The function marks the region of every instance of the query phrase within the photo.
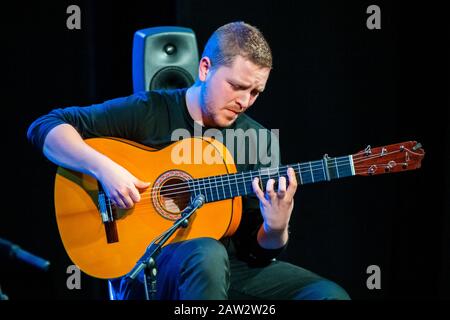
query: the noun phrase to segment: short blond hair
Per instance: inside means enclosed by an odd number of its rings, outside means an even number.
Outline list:
[[[260,67],[272,68],[272,55],[270,47],[260,30],[253,26],[241,21],[236,22],[232,22],[222,26],[215,31],[209,39],[203,52],[202,57],[207,56],[211,62],[212,68],[223,66],[231,66],[236,56],[239,55],[247,59]]]

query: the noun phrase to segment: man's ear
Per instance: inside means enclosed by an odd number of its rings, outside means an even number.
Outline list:
[[[199,80],[203,82],[204,81],[205,81],[209,72],[211,72],[211,63],[210,59],[206,56],[202,57],[199,63]]]

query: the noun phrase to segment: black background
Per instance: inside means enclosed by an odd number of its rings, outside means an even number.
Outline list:
[[[51,268],[46,274],[14,261],[1,260],[0,285],[11,300],[36,299],[108,299],[106,282],[82,274],[81,290],[67,290],[67,268],[71,263],[64,250],[58,234],[53,207],[53,183],[55,167],[26,141],[26,129],[34,119],[56,107],[91,104],[132,93],[131,63],[132,39],[136,30],[154,26],[177,25],[191,28],[195,31],[200,53],[209,36],[218,26],[231,21],[242,20],[258,26],[273,47],[274,67],[265,92],[248,113],[267,127],[279,129],[283,163],[318,160],[325,152],[334,157],[356,152],[368,145],[377,146],[409,140],[419,140],[427,151],[421,170],[366,178],[358,177],[300,188],[296,195],[296,204],[291,222],[291,241],[283,259],[303,266],[335,281],[346,289],[353,299],[368,299],[449,298],[450,272],[449,135],[449,86],[448,17],[438,3],[385,2],[283,1],[129,1],[90,1],[26,2],[3,4],[1,17],[2,67],[3,191],[0,236],[52,262]],[[367,7],[376,3],[381,9],[381,30],[370,30],[366,27]],[[76,3],[81,9],[81,30],[66,29],[67,7]],[[366,286],[368,265],[378,265],[381,269],[381,290],[369,290]]]

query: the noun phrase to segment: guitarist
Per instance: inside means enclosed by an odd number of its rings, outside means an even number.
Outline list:
[[[28,137],[31,143],[41,149],[46,157],[57,165],[91,175],[99,181],[115,206],[126,209],[140,201],[140,190],[149,187],[149,183],[138,179],[124,168],[86,144],[83,139],[92,137],[111,136],[128,139],[156,148],[161,148],[171,143],[171,133],[176,129],[183,128],[194,134],[194,125],[200,125],[202,129],[215,128],[219,130],[267,130],[244,113],[264,90],[272,67],[272,57],[269,45],[258,29],[243,22],[234,22],[222,26],[213,33],[207,43],[199,63],[197,80],[191,87],[183,89],[141,92],[128,97],[115,99],[87,107],[72,107],[54,110],[34,121],[28,130]],[[256,177],[252,183],[255,196],[243,197],[243,214],[240,226],[233,236],[220,241],[210,238],[199,238],[171,244],[164,247],[157,258],[158,274],[156,298],[165,300],[184,299],[349,299],[348,295],[340,286],[314,273],[292,264],[275,259],[287,245],[289,220],[292,212],[297,183],[294,171],[290,168],[286,177],[281,177],[274,189],[275,181],[271,178],[262,191]],[[116,297],[120,299],[144,299],[145,293],[142,273],[134,282],[125,277],[110,280]],[[259,134],[241,148],[240,152],[255,151],[260,142]],[[268,164],[240,163],[236,162],[238,171],[255,170]],[[270,154],[271,160],[279,161],[279,154]],[[268,134],[269,143],[264,144],[269,148],[274,139]],[[236,161],[238,150],[233,152]]]

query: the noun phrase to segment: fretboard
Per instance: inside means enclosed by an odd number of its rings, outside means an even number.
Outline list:
[[[331,158],[327,157],[321,160],[299,163],[272,168],[263,168],[256,170],[201,178],[195,179],[189,181],[189,188],[194,196],[202,194],[208,203],[245,195],[254,194],[252,184],[253,178],[258,177],[260,181],[260,185],[265,187],[268,180],[274,178],[276,182],[282,176],[287,177],[287,168],[292,167],[295,171],[298,184],[302,185],[342,178],[355,175],[352,156]]]

